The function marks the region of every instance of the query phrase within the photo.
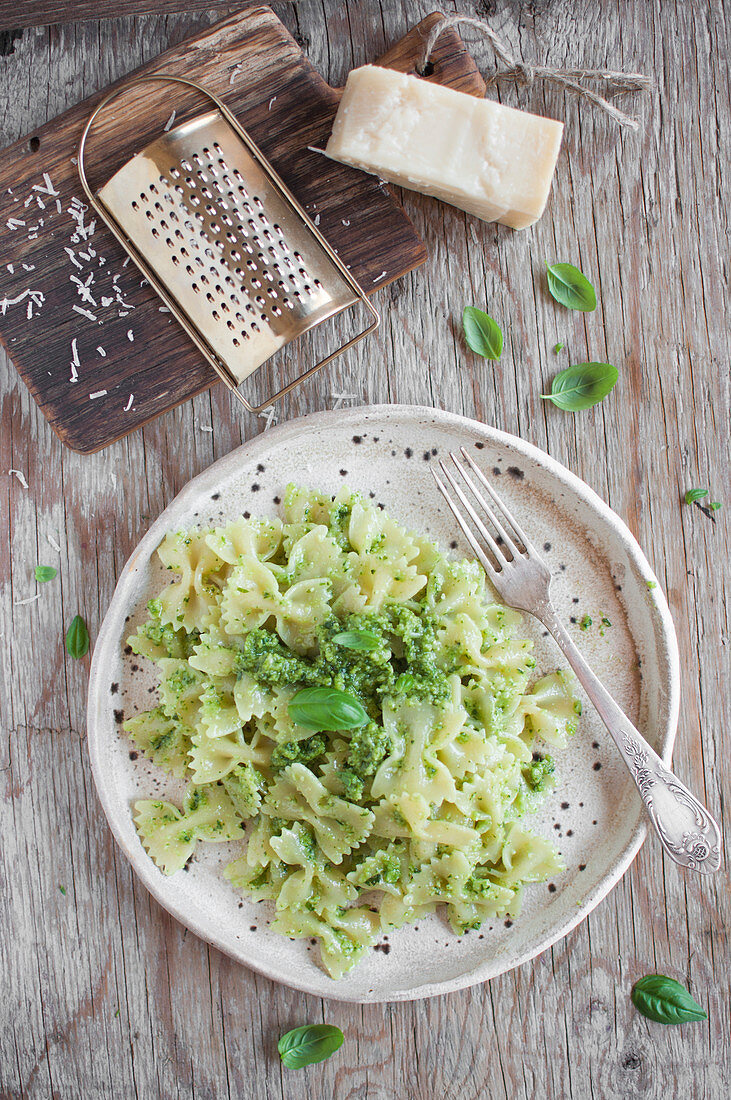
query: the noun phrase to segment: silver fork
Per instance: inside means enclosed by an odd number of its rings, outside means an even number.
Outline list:
[[[439,488],[485,572],[506,604],[534,615],[550,632],[584,688],[617,746],[633,778],[650,819],[666,852],[680,865],[704,873],[716,872],[721,866],[721,835],[719,827],[707,810],[667,767],[629,720],[593,672],[559,620],[550,598],[551,572],[499,496],[463,446],[461,453],[469,468],[469,472],[454,453],[449,454],[459,474],[496,533],[497,537],[488,529],[453,473],[441,459],[439,466],[469,518],[469,523],[434,468],[432,472]],[[476,480],[489,498],[489,503],[478,487]]]

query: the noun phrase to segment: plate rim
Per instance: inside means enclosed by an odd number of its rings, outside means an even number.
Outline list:
[[[429,418],[446,426],[480,433],[492,443],[507,445],[548,470],[608,523],[648,584],[648,596],[656,612],[667,671],[667,725],[659,755],[669,767],[677,732],[680,703],[680,658],[676,632],[664,592],[635,536],[617,513],[584,481],[542,449],[520,437],[465,416],[429,406],[397,404],[377,404],[311,413],[265,430],[236,447],[191,478],[163,509],[133,550],[120,573],[95,641],[89,677],[87,711],[87,746],[96,790],[113,837],[147,890],[163,908],[197,936],[243,966],[281,984],[315,996],[350,1003],[387,1003],[423,999],[467,988],[506,973],[540,955],[575,929],[615,887],[635,859],[649,830],[643,814],[616,862],[576,911],[543,940],[521,952],[503,956],[456,977],[374,997],[350,993],[337,982],[332,991],[314,990],[308,981],[293,977],[285,979],[271,968],[263,957],[243,962],[220,936],[202,930],[197,921],[159,892],[159,878],[148,856],[143,861],[127,842],[105,781],[102,744],[96,732],[100,724],[97,720],[106,700],[103,654],[114,637],[112,609],[142,563],[147,563],[167,527],[166,516],[189,496],[196,496],[200,485],[225,468],[256,457],[257,451],[310,431],[378,417],[400,420]]]

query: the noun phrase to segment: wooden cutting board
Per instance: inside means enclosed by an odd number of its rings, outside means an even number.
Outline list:
[[[45,417],[64,444],[84,454],[96,451],[219,381],[104,225],[85,208],[75,160],[80,132],[102,93],[82,103],[0,153],[0,338]],[[161,72],[193,78],[221,96],[233,110],[366,291],[376,290],[424,262],[426,249],[390,189],[371,176],[328,160],[307,148],[325,146],[341,93],[324,82],[270,8],[261,7],[233,16],[163,54],[116,85],[120,86],[141,73]],[[88,148],[87,169],[92,186],[98,186],[161,131],[207,109],[197,95],[165,86],[146,85],[138,92],[130,91]],[[486,88],[459,36],[449,30],[439,40],[429,78],[482,97]],[[412,72],[424,34],[440,16],[434,13],[416,27],[377,63]],[[332,321],[334,345],[338,342],[337,324]]]

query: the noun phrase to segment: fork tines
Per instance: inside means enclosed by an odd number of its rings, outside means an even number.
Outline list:
[[[476,479],[490,498],[490,504],[455,453],[451,452],[450,457],[457,472],[497,534],[490,531],[478,514],[459,482],[445,462],[440,459],[439,464],[444,475],[485,544],[481,545],[446,486],[432,467],[432,472],[438,487],[473,550],[485,569],[491,573],[499,571],[519,557],[535,552],[514,516],[501,500],[487,479],[463,446],[460,453]],[[492,556],[492,561],[485,551],[485,546]]]

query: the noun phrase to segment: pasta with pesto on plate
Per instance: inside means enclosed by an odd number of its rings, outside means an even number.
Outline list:
[[[174,577],[148,605],[149,618],[128,641],[134,652],[155,661],[160,677],[158,706],[126,721],[125,729],[139,750],[161,768],[187,783],[182,804],[152,798],[136,801],[133,814],[141,843],[166,876],[183,868],[201,842],[240,841],[240,854],[224,869],[227,880],[246,897],[275,903],[274,928],[288,936],[318,939],[323,965],[334,979],[350,970],[379,936],[443,907],[455,933],[478,928],[485,919],[518,915],[524,884],[544,880],[561,868],[556,849],[523,823],[554,782],[552,758],[536,745],[563,746],[576,725],[580,705],[564,672],[535,677],[531,642],[515,635],[522,616],[489,600],[478,563],[448,558],[429,540],[405,529],[362,496],[344,488],[334,497],[289,485],[281,519],[240,518],[221,527],[198,528],[166,535],[157,553]]]

